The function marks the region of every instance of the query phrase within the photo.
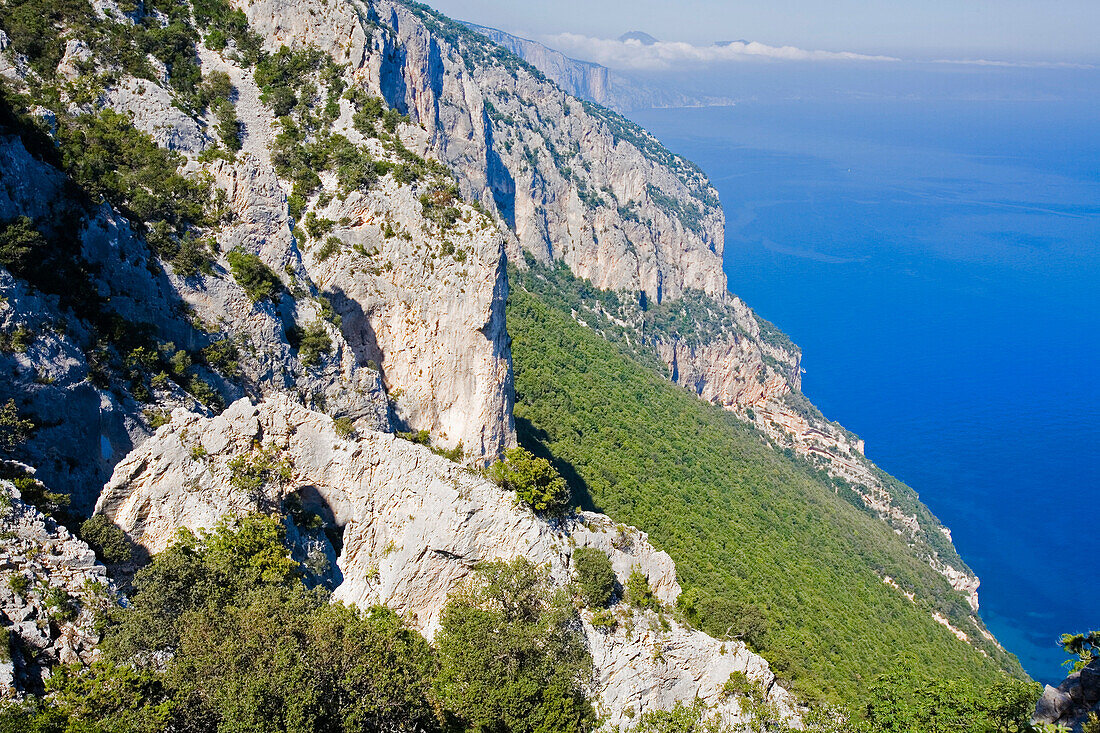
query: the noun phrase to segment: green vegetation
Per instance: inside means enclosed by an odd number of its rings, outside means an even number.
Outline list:
[[[105,515],[97,514],[81,523],[79,530],[79,536],[93,549],[100,560],[107,564],[113,564],[129,562],[133,556],[133,546],[123,530],[113,523]]]
[[[15,51],[25,55],[36,72],[44,76],[52,76],[64,53],[63,28],[87,28],[95,17],[90,3],[85,0],[5,0],[0,6],[0,27],[8,36]]]
[[[257,303],[267,300],[275,301],[283,289],[283,285],[277,274],[256,255],[235,248],[226,254],[226,258],[230,266],[234,278],[242,287],[252,302]]]
[[[1089,664],[1092,660],[1100,655],[1100,631],[1091,631],[1086,634],[1063,634],[1059,640],[1065,652],[1076,656],[1066,661],[1065,666],[1070,667],[1071,673],[1079,671]]]
[[[557,512],[567,507],[569,502],[569,491],[566,482],[546,459],[536,457],[523,448],[517,447],[507,451],[504,458],[496,462],[489,468],[488,477],[504,489],[515,491],[519,499],[529,505],[537,512]]]
[[[762,649],[768,626],[766,617],[757,605],[718,596],[705,597],[696,587],[682,594],[676,603],[688,620],[717,639],[740,639],[753,649]]]
[[[797,692],[813,699],[853,700],[869,679],[890,669],[895,652],[912,652],[916,672],[988,682],[1003,669],[1022,674],[1016,660],[982,638],[962,598],[883,523],[847,504],[806,467],[781,455],[735,417],[668,383],[568,317],[551,309],[519,285],[511,291],[508,314],[516,381],[516,417],[522,445],[540,457],[552,458],[580,502],[647,531],[653,541],[676,560],[681,584],[693,595],[693,613],[713,629],[727,609],[716,608],[718,598],[756,607],[767,630],[754,633],[757,622],[729,633],[753,633],[753,641]],[[986,658],[931,619],[932,610],[940,610],[990,656]],[[882,581],[886,574],[917,597],[914,603]]]
[[[61,154],[61,166],[80,187],[94,197],[105,199],[134,221],[152,226],[164,221],[179,235],[187,227],[204,223],[210,201],[210,186],[177,171],[183,160],[181,155],[157,146],[150,137],[134,128],[128,117],[104,108],[96,114],[62,115],[58,117],[55,139]],[[164,259],[172,259],[173,251],[157,251]]]
[[[667,369],[654,353],[653,346],[657,341],[679,340],[690,346],[708,343],[723,333],[744,333],[738,324],[736,312],[731,304],[721,302],[698,290],[688,289],[680,298],[657,304],[649,302],[643,293],[628,294],[611,290],[601,290],[588,280],[576,277],[565,264],[558,262],[548,265],[541,264],[526,254],[527,270],[509,269],[510,279],[523,285],[556,311],[567,313],[576,312],[578,317],[632,360],[666,376]]]
[[[236,115],[233,99],[236,92],[226,72],[212,72],[205,78],[199,91],[199,103],[201,107],[208,108],[213,111],[217,120],[216,130],[222,143],[230,153],[237,153],[242,147],[241,135],[242,127]]]
[[[19,597],[25,597],[29,590],[31,582],[29,578],[21,574],[14,574],[9,577],[8,584],[9,589]]]
[[[605,553],[595,548],[583,547],[575,549],[572,559],[576,574],[576,584],[585,603],[588,607],[596,609],[605,608],[611,603],[615,591],[616,577],[610,560]]]
[[[31,266],[34,256],[45,249],[47,245],[45,238],[34,226],[32,221],[27,216],[21,216],[0,225],[0,265],[17,274],[24,272]]]
[[[990,731],[1009,733],[1031,731],[1029,720],[1041,689],[1040,685],[1004,677],[984,684],[951,675],[933,676],[916,671],[917,667],[910,658],[898,657],[890,670],[871,684],[862,716],[855,717],[856,729],[905,733],[986,733]]]
[[[625,589],[625,600],[631,605],[638,608],[648,608],[654,610],[660,610],[660,603],[652,591],[649,582],[648,577],[639,567],[635,566],[628,577]]]
[[[595,717],[582,691],[592,667],[566,594],[554,591],[546,571],[523,561],[488,563],[465,589],[451,597],[444,610],[437,651],[387,608],[357,609],[329,602],[327,592],[309,586],[305,568],[291,559],[282,522],[262,515],[226,519],[201,536],[182,530],[173,545],[136,574],[128,605],[106,611],[100,660],[88,668],[56,666],[42,697],[0,702],[0,731],[47,733],[66,731],[149,733],[156,731],[297,731],[314,733],[507,731],[576,732],[593,730]],[[75,602],[62,592],[50,597],[51,612],[71,618]]]
[[[347,439],[352,439],[356,437],[356,431],[354,422],[350,417],[342,416],[333,419],[333,427],[338,436]]]
[[[13,399],[9,399],[7,403],[0,405],[0,454],[11,454],[25,441],[29,438],[35,427],[33,422],[22,417]]]
[[[300,362],[307,367],[315,366],[320,362],[321,356],[331,353],[332,347],[332,341],[322,321],[318,320],[302,328],[293,327],[288,330],[288,338],[292,346],[298,349]]]
[[[458,188],[453,182],[445,185],[437,185],[419,196],[423,215],[444,230],[449,229],[457,220],[461,213],[456,205],[459,201]]]
[[[463,729],[475,731],[509,731],[513,733],[571,733],[595,729],[595,715],[583,692],[592,677],[592,662],[579,629],[573,621],[576,615],[563,591],[554,592],[547,572],[521,557],[508,564],[500,561],[488,563],[479,568],[482,577],[452,599],[444,610],[438,639],[440,669],[435,686],[441,700],[461,722]]]
[[[656,206],[672,216],[679,219],[686,229],[700,236],[704,236],[703,219],[706,211],[700,211],[693,202],[686,203],[666,193],[652,184],[647,184],[647,190],[648,194]]]
[[[260,501],[266,499],[266,489],[270,486],[282,487],[289,483],[293,474],[293,464],[290,458],[286,457],[273,443],[262,447],[256,447],[251,452],[237,456],[229,461],[227,465],[231,472],[230,483],[233,487],[246,493],[255,500]]]

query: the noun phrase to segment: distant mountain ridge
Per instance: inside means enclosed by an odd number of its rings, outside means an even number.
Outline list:
[[[531,64],[571,95],[602,105],[620,113],[638,109],[720,105],[731,104],[732,100],[721,98],[703,98],[687,95],[646,83],[596,63],[572,58],[539,42],[513,35],[497,29],[464,22],[467,27],[483,35]],[[621,36],[620,40],[637,40],[648,46],[658,42],[652,36],[638,32],[631,32]]]

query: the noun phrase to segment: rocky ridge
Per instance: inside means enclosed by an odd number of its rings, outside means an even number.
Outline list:
[[[212,383],[224,399],[265,399],[324,421],[323,412],[353,420],[383,465],[390,451],[415,467],[390,477],[411,482],[422,460],[442,461],[384,434],[395,429],[428,430],[435,445],[468,450],[474,463],[489,460],[512,442],[511,379],[503,305],[508,286],[503,254],[522,267],[524,250],[540,261],[562,261],[575,273],[638,302],[671,306],[699,291],[711,300],[713,312],[732,312],[729,327],[701,342],[672,332],[645,335],[675,380],[704,398],[747,416],[776,441],[804,455],[823,455],[833,475],[874,475],[854,438],[818,417],[807,418],[786,400],[799,391],[798,351],[793,345],[774,342],[746,305],[727,293],[721,267],[722,215],[706,177],[631,123],[571,98],[538,73],[423,8],[402,3],[296,2],[273,0],[242,6],[268,50],[319,48],[340,65],[343,82],[410,116],[394,124],[388,139],[359,132],[356,101],[341,96],[328,129],[394,166],[409,162],[400,149],[453,166],[461,195],[492,213],[500,229],[471,205],[448,199],[455,218],[446,228],[431,219],[421,196],[444,195],[432,181],[402,182],[389,173],[364,190],[343,191],[336,171],[319,171],[320,188],[299,201],[295,183],[277,170],[272,156],[283,122],[271,111],[253,71],[229,53],[198,50],[203,72],[224,71],[232,81],[243,149],[234,156],[218,155],[214,115],[181,113],[166,75],[151,79],[122,74],[81,110],[117,109],[162,146],[184,155],[182,169],[224,191],[225,220],[207,232],[216,242],[212,272],[183,278],[148,250],[140,228],[106,203],[89,207],[77,230],[81,257],[99,271],[94,285],[126,323],[157,325],[159,348],[196,353],[218,341],[238,344],[237,375],[197,362],[186,373]],[[97,387],[87,344],[95,334],[58,303],[0,270],[0,316],[6,333],[27,328],[35,337],[25,350],[0,353],[0,365],[14,377],[0,388],[0,399],[18,396],[21,409],[35,416],[67,414],[68,420],[39,426],[27,454],[52,484],[68,486],[85,512],[114,471],[99,507],[154,546],[168,526],[206,523],[230,508],[251,508],[254,498],[232,493],[228,464],[202,468],[169,460],[176,484],[135,473],[130,459],[164,447],[152,430],[174,408],[179,420],[204,425],[213,412],[183,378],[153,384],[153,400],[142,403],[121,381]],[[609,678],[601,693],[609,709],[663,705],[694,693],[716,702],[728,673],[714,643],[674,625],[667,640],[651,628],[629,638],[588,636]],[[301,558],[329,568],[331,581],[348,600],[428,609],[420,627],[431,632],[431,603],[403,571],[442,572],[448,588],[470,572],[462,563],[394,554],[388,571],[385,534],[438,531],[381,524],[372,514],[337,548],[328,537],[302,535]],[[22,215],[48,222],[66,204],[63,176],[10,133],[4,136],[0,220]],[[235,248],[257,255],[277,276],[289,297],[255,304],[233,278],[225,253]],[[516,550],[516,515],[491,513],[494,528],[458,558],[487,556],[492,546]],[[306,364],[289,333],[296,324],[317,324],[332,344],[315,364]],[[563,549],[528,522],[529,551],[567,573]],[[58,72],[77,82],[89,48],[72,38]],[[25,60],[5,51],[0,72],[18,83],[30,73]],[[223,435],[238,453],[252,453],[248,421]],[[678,658],[672,678],[654,652],[659,640],[664,658]],[[327,82],[314,73],[317,107],[325,100]],[[57,126],[48,110],[37,111],[40,123]],[[977,580],[952,568],[963,588]],[[651,571],[658,586],[675,571]],[[891,511],[893,495],[884,488],[883,513]],[[318,448],[332,437],[318,427]],[[403,494],[414,510],[424,499]]]
[[[548,567],[557,585],[569,582],[574,547],[595,547],[609,555],[621,585],[634,568],[644,572],[657,599],[672,607],[680,590],[671,558],[650,545],[645,534],[589,511],[547,522],[480,475],[412,443],[363,427],[356,435],[340,434],[331,418],[277,394],[256,406],[243,398],[214,418],[176,409],[170,422],[118,465],[96,508],[152,553],[164,549],[180,526],[196,531],[214,525],[221,516],[271,506],[295,505],[296,511],[321,517],[327,530],[306,530],[291,523],[291,533],[307,566],[326,573],[335,586],[334,599],[365,606],[383,603],[402,613],[410,624],[432,638],[448,595],[468,579],[479,562],[521,556]],[[777,683],[766,662],[737,641],[721,642],[672,620],[618,603],[614,628],[593,625],[590,611],[584,613],[584,628],[597,670],[594,692],[610,726],[627,725],[643,711],[669,708],[678,700],[700,697],[731,721],[746,717],[737,696],[723,690],[732,673],[743,673],[784,716],[794,721],[793,700]],[[269,483],[262,496],[239,489],[240,456],[255,458],[262,451],[270,463],[288,467],[286,479]]]

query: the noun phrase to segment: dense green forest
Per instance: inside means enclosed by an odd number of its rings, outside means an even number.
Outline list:
[[[706,630],[720,634],[732,626],[752,640],[794,690],[807,698],[839,702],[857,699],[873,676],[890,670],[898,652],[910,655],[914,671],[946,678],[962,675],[986,683],[1006,671],[1023,676],[1016,659],[990,642],[975,650],[931,618],[937,609],[977,637],[962,596],[912,554],[908,546],[883,523],[843,500],[810,469],[773,448],[763,437],[729,413],[705,403],[627,356],[629,351],[612,344],[546,304],[524,287],[539,271],[533,268],[513,271],[508,311],[516,382],[516,420],[521,443],[536,454],[553,459],[580,503],[647,531],[658,546],[673,555],[685,592],[680,606]],[[915,595],[915,603],[883,582],[886,575]]]

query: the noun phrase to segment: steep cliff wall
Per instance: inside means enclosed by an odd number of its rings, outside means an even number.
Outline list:
[[[715,192],[699,169],[663,148],[652,136],[616,114],[571,98],[534,68],[506,53],[482,36],[421,6],[382,1],[368,3],[267,0],[241,5],[251,24],[270,45],[315,46],[350,66],[351,74],[428,132],[427,146],[457,173],[462,193],[496,213],[509,232],[514,260],[524,248],[542,260],[559,259],[603,287],[645,291],[651,299],[675,298],[687,287],[721,295],[726,289],[721,269],[722,219]]]

